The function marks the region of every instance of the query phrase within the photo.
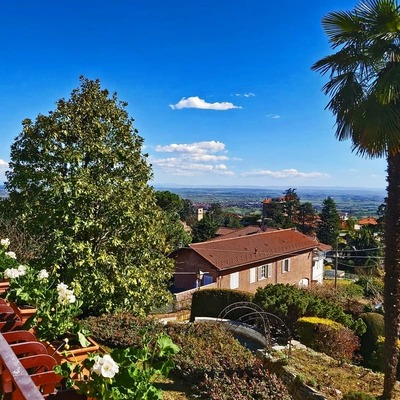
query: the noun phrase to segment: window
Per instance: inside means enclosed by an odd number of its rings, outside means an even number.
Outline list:
[[[284,259],[286,260],[282,260],[282,273],[285,273],[290,271],[290,259]]]
[[[255,267],[254,267],[250,269],[250,283],[254,283],[256,280],[256,272],[257,268]]]
[[[235,272],[235,273],[230,274],[230,289],[237,289],[239,286],[239,272]]]
[[[272,277],[272,264],[264,264],[266,265],[259,266],[258,269],[258,280],[260,280]]]
[[[267,277],[270,278],[272,277],[272,264],[267,264]]]

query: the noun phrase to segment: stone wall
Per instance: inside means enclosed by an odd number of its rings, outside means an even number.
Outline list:
[[[215,282],[208,285],[202,286],[200,288],[196,288],[177,293],[174,294],[174,311],[177,311],[191,308],[192,299],[193,293],[194,293],[199,290],[208,289],[213,289],[217,288],[217,283]]]

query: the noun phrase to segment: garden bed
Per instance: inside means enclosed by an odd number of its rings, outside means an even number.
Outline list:
[[[336,399],[341,398],[339,391],[343,394],[352,391],[359,391],[367,393],[374,396],[378,396],[382,394],[383,386],[383,374],[374,372],[368,369],[358,366],[347,364],[339,365],[337,361],[321,353],[308,349],[303,349],[293,348],[290,360],[287,365],[288,370],[298,375],[300,380],[317,390],[328,399]],[[400,400],[400,383],[397,383],[395,391],[396,396],[395,398]],[[279,356],[279,352],[273,356]]]

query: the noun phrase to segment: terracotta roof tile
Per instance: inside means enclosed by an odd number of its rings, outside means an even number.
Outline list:
[[[245,264],[291,255],[295,253],[311,250],[319,246],[315,240],[310,238],[295,230],[288,229],[282,230],[269,231],[250,235],[233,238],[224,238],[190,245],[189,247],[220,270],[227,269]]]
[[[377,225],[378,223],[376,219],[372,217],[365,217],[367,218],[360,219],[358,222],[359,225]]]

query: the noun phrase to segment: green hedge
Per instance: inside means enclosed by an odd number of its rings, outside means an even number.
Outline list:
[[[229,305],[238,302],[252,302],[254,296],[252,293],[234,290],[224,289],[205,289],[196,291],[193,295],[191,311],[190,321],[194,321],[196,317],[213,317],[217,318],[223,309]],[[238,311],[229,315],[229,319],[235,320],[244,314],[246,314],[250,311],[245,311]]]
[[[324,325],[333,329],[339,329],[344,326],[340,324],[329,319],[314,317],[301,317],[296,323],[297,333],[300,339],[301,343],[309,347],[314,348],[314,343],[316,339],[316,335],[319,326]]]
[[[273,285],[268,285],[262,288],[258,288],[253,301],[260,306],[266,311],[276,315],[284,321],[293,333],[295,330],[296,321],[303,316],[315,316],[330,319],[340,323],[347,327],[351,328],[359,334],[362,334],[365,330],[365,326],[362,320],[354,321],[351,315],[345,313],[342,307],[331,301],[321,298],[307,290],[288,284],[277,284]]]
[[[297,331],[301,342],[311,348],[319,352],[322,352],[332,357],[340,362],[351,361],[359,349],[359,339],[353,331],[339,323],[328,319],[313,317],[302,317],[297,322]]]
[[[381,365],[376,365],[373,355],[377,350],[378,341],[380,336],[384,336],[384,319],[383,315],[376,313],[369,312],[371,313],[365,313],[360,315],[360,317],[364,322],[366,326],[366,331],[361,337],[361,344],[360,353],[364,360],[364,364],[370,368],[377,370],[381,369]]]

